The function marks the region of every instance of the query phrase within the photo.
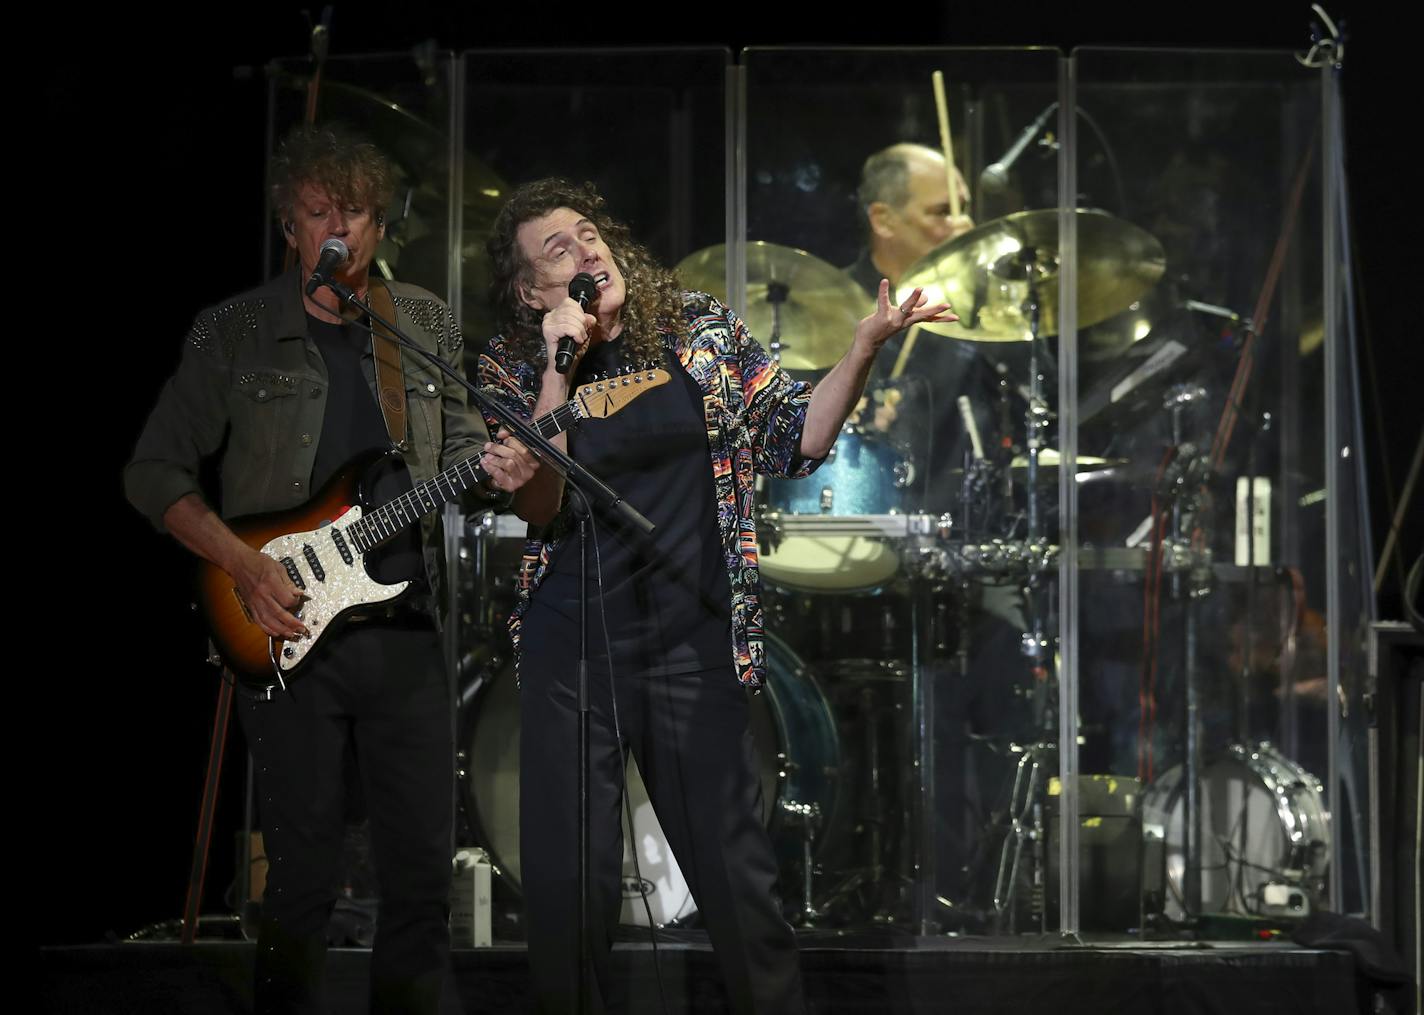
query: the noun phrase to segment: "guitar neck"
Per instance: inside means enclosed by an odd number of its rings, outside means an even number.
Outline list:
[[[485,474],[481,464],[484,455],[482,451],[415,485],[413,489],[370,511],[345,529],[346,538],[352,541],[360,552],[365,553],[387,541],[481,481]],[[574,402],[567,402],[533,421],[531,425],[543,438],[550,439],[572,427],[581,417]]]

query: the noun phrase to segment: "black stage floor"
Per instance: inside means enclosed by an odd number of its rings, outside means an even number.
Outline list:
[[[802,939],[802,963],[811,1013],[1003,1013],[1007,1015],[1066,1015],[1112,1013],[1179,1015],[1253,1013],[1365,1015],[1372,1007],[1358,984],[1352,956],[1279,943],[1080,943],[1060,937],[968,938],[886,938],[858,941],[813,933]],[[242,942],[203,942],[187,947],[174,943],[125,943],[40,949],[40,1010],[58,1013],[192,1013],[222,1015],[251,1012],[250,976],[254,945]],[[455,952],[442,1013],[521,1013],[531,1011],[527,960],[522,944]],[[658,957],[669,1015],[725,1011],[720,982],[710,949],[693,934],[659,944]],[[364,1013],[368,950],[333,949],[328,959],[328,998],[332,1013]],[[652,949],[648,943],[622,943],[615,948],[615,968],[632,983],[636,1015],[661,1013]]]

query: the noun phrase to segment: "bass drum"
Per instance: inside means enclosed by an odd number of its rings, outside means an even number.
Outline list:
[[[772,838],[782,875],[783,895],[790,896],[796,883],[791,878],[803,856],[804,823],[789,817],[798,805],[814,805],[820,815],[815,827],[821,830],[833,827],[836,814],[841,750],[833,714],[816,677],[778,638],[767,636],[767,690],[750,698],[750,726],[758,757],[763,805],[762,819]],[[519,731],[518,694],[511,662],[496,673],[481,676],[467,698],[462,725],[467,812],[479,842],[488,849],[497,868],[517,890],[521,882],[519,843]],[[626,924],[646,926],[645,896],[655,925],[664,926],[687,920],[697,911],[692,896],[655,815],[632,755],[627,764],[629,802],[634,815],[632,842],[624,828],[623,901],[621,920]],[[638,849],[638,878],[631,853],[635,844]],[[826,835],[818,833],[813,844],[818,850]]]
[[[1316,899],[1323,890],[1330,859],[1328,817],[1319,780],[1264,741],[1252,748],[1234,745],[1203,769],[1201,781],[1201,913],[1260,911],[1262,890],[1267,883],[1297,883]],[[1176,921],[1186,916],[1183,904],[1184,844],[1182,767],[1177,765],[1161,775],[1142,796],[1143,830],[1160,829],[1165,839],[1167,888],[1164,913]]]
[[[914,477],[907,457],[886,439],[855,424],[846,424],[822,466],[810,477],[794,480],[778,479],[766,480],[766,505],[786,515],[847,516],[900,513],[904,490]],[[782,537],[772,549],[760,555],[760,573],[766,582],[792,590],[832,593],[874,590],[891,580],[899,570],[899,555],[895,546],[881,539],[857,536],[819,536],[793,535]]]

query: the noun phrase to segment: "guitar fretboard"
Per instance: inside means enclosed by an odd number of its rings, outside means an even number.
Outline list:
[[[345,527],[342,534],[363,554],[379,546],[483,480],[486,474],[481,465],[484,450],[415,485],[413,489],[372,510],[359,520]],[[531,424],[541,437],[549,439],[563,432],[578,421],[579,415],[573,402],[563,404],[535,420]]]

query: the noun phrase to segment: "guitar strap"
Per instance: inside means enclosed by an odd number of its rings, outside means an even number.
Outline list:
[[[409,448],[407,437],[407,406],[400,347],[398,342],[385,327],[373,319],[372,345],[378,401],[392,445],[403,451]],[[368,295],[372,309],[386,320],[395,321],[396,315],[393,300],[388,287],[382,279],[371,276],[369,280]]]

